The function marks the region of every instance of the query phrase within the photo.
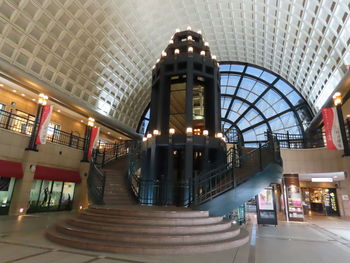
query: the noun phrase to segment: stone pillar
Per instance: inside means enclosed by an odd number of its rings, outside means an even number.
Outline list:
[[[85,162],[81,162],[80,165],[79,171],[81,180],[81,183],[77,184],[76,184],[75,188],[76,186],[73,202],[73,210],[76,211],[87,208],[89,204],[88,195],[88,188],[87,181],[90,164]]]
[[[16,179],[16,181],[13,192],[13,199],[12,197],[9,213],[9,215],[16,215],[25,214],[29,207],[29,203],[30,193],[32,186],[34,178],[35,168],[37,163],[36,163],[38,159],[39,153],[34,151],[25,151],[23,158],[22,164],[23,170],[23,178],[19,179]],[[24,209],[21,214],[20,209]]]

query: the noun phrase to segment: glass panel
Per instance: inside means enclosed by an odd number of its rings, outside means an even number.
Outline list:
[[[37,207],[39,199],[40,192],[42,181],[43,180],[34,180],[32,186],[29,199],[29,209]],[[48,197],[48,195],[46,199],[47,201]]]
[[[228,77],[228,75],[226,74],[222,74],[220,78],[220,85],[222,86],[223,85],[227,85]]]
[[[244,118],[242,118],[237,124],[238,127],[241,131],[249,127],[250,125],[250,123]]]
[[[245,88],[247,90],[252,90],[252,89],[256,83],[257,81],[250,78],[244,77],[240,85],[240,87]]]
[[[246,73],[257,77],[261,77],[259,76],[261,75],[263,71],[260,69],[253,67],[249,66],[246,71]]]
[[[180,83],[176,84],[171,84],[170,89],[170,109],[169,124],[169,128],[174,128],[176,131],[176,133],[184,134],[186,129],[185,109],[186,93],[186,83]]]
[[[291,92],[289,95],[287,95],[288,100],[289,99],[293,106],[295,106],[299,104],[304,102],[303,100],[296,91]]]
[[[40,190],[40,193],[38,206],[41,207],[47,207],[49,203],[50,193],[52,186],[52,181],[43,180]]]
[[[195,85],[193,88],[193,124],[194,128],[199,129],[204,129],[205,125],[205,114],[204,95],[204,87],[200,85]]]
[[[231,86],[221,86],[221,94],[226,94],[233,95],[235,92],[236,88]]]
[[[268,82],[268,83],[272,83],[277,77],[270,73],[265,71],[260,77],[262,79]]]
[[[223,64],[225,65],[220,65],[220,70],[221,72],[226,71],[230,71],[230,64],[225,64],[227,65]]]
[[[145,115],[145,118],[148,119],[150,118],[150,108]]]
[[[50,210],[58,210],[60,203],[60,202],[62,191],[63,182],[56,182],[56,180],[53,184],[52,190],[50,194],[50,200],[49,202]]]
[[[277,81],[274,86],[284,94],[286,95],[290,93],[292,90],[293,92],[293,88],[284,81],[280,79],[280,80]]]
[[[240,79],[240,76],[236,75],[229,75],[229,77],[227,85],[231,86],[235,86],[235,87],[237,86]]]
[[[231,65],[231,71],[239,72],[243,72],[245,66],[241,65],[233,65],[235,64]]]
[[[75,183],[65,182],[64,184],[62,196],[60,209],[63,210],[71,210],[72,208],[72,204],[74,195]]]
[[[11,202],[11,199],[15,182],[15,178],[0,177],[0,214],[8,214],[9,207]]]

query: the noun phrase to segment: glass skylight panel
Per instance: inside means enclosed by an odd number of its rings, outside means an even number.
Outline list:
[[[228,120],[233,121],[231,122],[235,122],[235,120],[241,115],[239,114],[238,113],[234,111],[230,111],[228,115]]]
[[[230,64],[222,64],[224,65],[220,65],[220,72],[229,71],[230,71]]]
[[[247,77],[244,77],[240,85],[240,87],[242,87],[248,90],[251,90],[253,88],[257,81]]]
[[[234,94],[236,89],[235,87],[222,85],[221,88],[221,94],[227,94],[232,95]]]
[[[220,81],[220,85],[222,86],[223,85],[227,85],[228,77],[228,75],[227,74],[223,74],[222,76],[221,74]]]
[[[262,75],[261,74],[260,78],[271,84],[277,77],[274,75],[268,72],[264,71]]]
[[[305,101],[297,94],[298,93],[294,91],[292,92],[291,93],[287,95],[287,97],[293,105],[294,106],[295,106]]]
[[[253,67],[249,66],[250,67],[247,67],[246,73],[257,77],[260,77],[261,73],[262,75],[263,70]]]
[[[234,72],[243,72],[245,66],[241,65],[237,65],[233,64],[232,63],[231,68],[230,70]]]
[[[227,85],[231,86],[235,86],[235,87],[237,86],[240,79],[240,77],[241,76],[237,75],[230,74],[228,80]]]

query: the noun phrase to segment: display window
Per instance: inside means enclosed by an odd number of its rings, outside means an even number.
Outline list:
[[[316,213],[320,215],[333,216],[340,216],[339,211],[337,197],[335,188],[303,188],[303,199],[305,206],[310,213]]]
[[[56,211],[71,210],[74,195],[75,183],[67,182],[54,181],[42,180],[34,180],[31,191],[30,196],[29,207],[27,212],[30,213],[41,212]]]
[[[16,178],[0,177],[0,215],[4,215],[8,214],[9,209],[11,201],[13,190],[15,183]]]

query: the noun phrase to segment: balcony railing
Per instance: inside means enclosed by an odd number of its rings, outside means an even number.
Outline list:
[[[34,120],[31,120],[6,111],[0,110],[0,128],[6,129],[14,132],[30,136],[32,132],[34,125]],[[81,150],[85,149],[84,148],[85,142],[86,139],[73,134],[72,132],[70,133],[59,130],[49,126],[47,136],[47,142],[50,142],[67,146]]]

